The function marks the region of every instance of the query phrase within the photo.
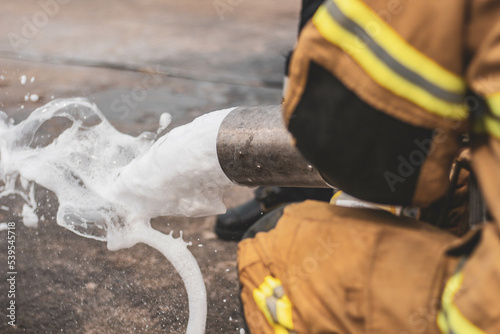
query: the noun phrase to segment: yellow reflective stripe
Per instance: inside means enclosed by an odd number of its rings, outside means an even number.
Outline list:
[[[254,289],[253,293],[253,297],[256,303],[259,308],[263,313],[266,319],[273,329],[275,334],[287,334],[289,333],[287,329],[280,325],[275,323],[273,320],[271,315],[267,307],[266,300],[268,296],[259,288],[258,289]]]
[[[266,287],[271,289],[271,294],[269,295],[273,295],[274,291],[274,289],[282,285],[280,280],[277,279],[271,276],[266,276],[265,279],[264,284]]]
[[[274,291],[277,288],[281,287],[281,281],[271,276],[266,276],[263,283],[257,288],[253,290],[253,297],[258,307],[263,313],[267,320],[274,330],[275,334],[290,334],[289,330],[293,330],[292,311],[292,305],[287,296],[277,296]],[[268,299],[276,299],[276,313],[275,317],[271,314],[267,304]],[[273,320],[275,318],[279,321],[277,323]]]
[[[412,46],[403,38],[389,25],[383,20],[368,6],[363,2],[359,0],[333,0],[343,13],[363,28],[374,40],[403,65],[424,77],[429,81],[450,91],[464,94],[466,90],[466,85],[465,80],[456,74],[444,68]]]
[[[442,311],[441,310],[438,314],[437,319],[437,323],[438,327],[442,334],[449,334],[449,329],[446,317]]]
[[[460,289],[462,285],[464,277],[463,272],[458,272],[449,279],[446,285],[442,298],[442,311],[438,317],[438,325],[440,326],[440,330],[444,333],[465,334],[485,334],[485,332],[478,328],[467,319],[453,302],[455,295]]]
[[[487,96],[487,101],[491,111],[495,116],[500,117],[500,92],[497,92],[497,93]]]
[[[490,134],[500,141],[500,120],[495,117],[500,118],[500,93],[496,93],[486,97],[486,100],[491,113],[495,116],[493,117],[491,115],[485,114],[480,118],[474,120],[473,127],[473,132],[477,134]]]
[[[468,110],[465,104],[460,104],[450,103],[438,98],[430,93],[425,89],[407,80],[399,75],[390,68],[382,61],[356,36],[345,29],[331,18],[326,7],[323,5],[318,10],[313,18],[313,22],[316,27],[322,36],[330,42],[338,46],[351,56],[366,72],[375,81],[381,86],[427,110],[432,113],[445,117],[455,119],[465,119],[468,114]],[[358,45],[362,45],[362,50],[357,53],[355,49]]]
[[[485,116],[483,125],[486,132],[487,132],[495,137],[500,140],[500,120],[489,116]],[[487,96],[487,102],[491,112],[495,117],[500,117],[500,92]]]
[[[487,133],[491,135],[500,140],[500,124],[499,120],[496,119],[486,115],[481,119],[479,119],[475,122],[473,130],[476,133],[482,134]]]
[[[284,327],[292,329],[293,328],[292,311],[292,306],[291,302],[286,295],[277,301],[276,306],[278,322],[284,326]]]

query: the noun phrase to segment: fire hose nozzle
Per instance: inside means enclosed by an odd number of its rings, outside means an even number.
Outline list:
[[[293,138],[286,128],[282,119],[281,106],[242,107],[236,108],[227,115],[220,126],[217,139],[217,153],[220,165],[228,178],[237,184],[248,186],[273,186],[331,188],[329,184],[324,181],[317,169],[305,160],[293,144]]]

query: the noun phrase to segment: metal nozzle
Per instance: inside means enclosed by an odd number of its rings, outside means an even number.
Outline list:
[[[239,107],[230,112],[223,121],[218,132],[217,143],[217,152],[220,164],[225,174],[234,182],[240,185],[253,186],[265,186],[314,187],[329,188],[330,186],[325,182],[316,169],[305,160],[292,143],[292,137],[285,127],[281,113],[281,106],[266,106],[262,107]]]

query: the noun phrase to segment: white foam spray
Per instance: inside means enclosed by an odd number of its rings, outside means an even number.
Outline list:
[[[138,243],[145,243],[161,252],[173,265],[183,280],[187,291],[189,304],[189,317],[187,333],[204,333],[207,312],[206,291],[199,266],[182,239],[163,234],[151,228],[150,219],[159,216],[201,216],[222,213],[225,209],[222,199],[223,191],[233,184],[221,171],[216,152],[216,138],[221,122],[232,109],[220,110],[200,117],[188,124],[174,129],[155,142],[153,132],[134,137],[118,132],[106,119],[96,106],[84,99],[77,99],[55,100],[36,110],[24,121],[16,125],[0,111],[0,199],[14,195],[20,196],[25,202],[22,210],[23,222],[32,227],[38,224],[34,187],[36,183],[54,192],[59,200],[57,223],[82,236],[107,241],[108,249],[115,250],[133,246]],[[64,119],[69,122],[64,131],[56,134],[42,131],[44,123]],[[169,116],[162,116],[159,133],[170,121]]]

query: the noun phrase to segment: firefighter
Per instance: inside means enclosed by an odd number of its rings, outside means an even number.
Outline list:
[[[335,205],[309,201],[274,211],[256,225],[238,247],[238,266],[245,317],[251,333],[500,333],[500,310],[498,302],[500,265],[500,206],[496,204],[500,198],[500,0],[326,0],[302,30],[290,64],[290,81],[284,101],[284,118],[299,150],[321,173],[327,181],[357,199]],[[395,206],[427,207],[444,196],[448,188],[451,167],[461,149],[464,134],[470,139],[472,170],[478,179],[491,215],[491,221],[459,238],[427,224],[395,215]]]

